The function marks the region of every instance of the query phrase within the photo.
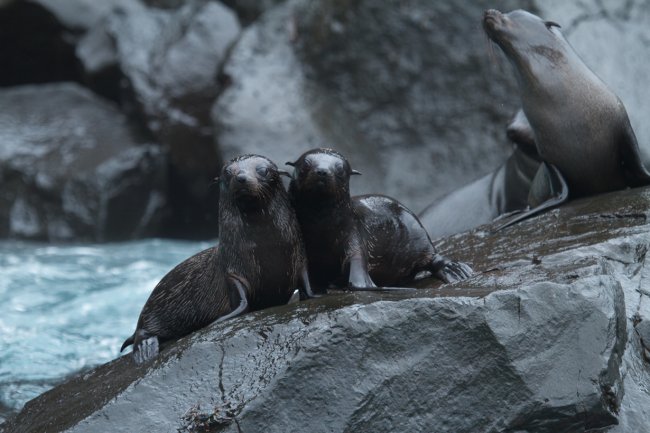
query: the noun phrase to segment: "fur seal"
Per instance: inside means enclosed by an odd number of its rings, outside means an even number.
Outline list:
[[[331,149],[319,148],[305,152],[292,164],[294,171],[289,187],[289,194],[303,234],[307,253],[310,279],[315,290],[324,291],[332,285],[357,289],[407,285],[413,281],[418,272],[427,271],[446,282],[466,279],[473,271],[465,264],[451,261],[437,253],[426,231],[413,213],[394,199],[381,195],[364,195],[351,197],[349,187],[350,176],[361,174],[351,168],[349,162],[339,153]]]
[[[563,202],[567,199],[623,189],[627,186],[639,186],[650,184],[650,174],[643,165],[637,141],[622,102],[583,62],[563,36],[557,23],[544,20],[526,11],[518,10],[505,14],[495,10],[486,10],[483,17],[483,26],[487,36],[500,47],[514,68],[524,113],[530,123],[539,155],[543,161],[534,183],[534,191],[550,194],[545,201],[535,197],[541,203],[513,219],[508,225]]]
[[[218,245],[200,252],[179,264],[160,280],[146,302],[139,317],[136,330],[124,343],[121,350],[133,343],[135,361],[140,364],[158,354],[159,343],[184,336],[213,322],[226,320],[246,312],[287,303],[296,287],[300,287],[301,297],[311,297],[311,289],[307,274],[306,257],[299,226],[280,176],[287,173],[278,169],[269,159],[258,155],[244,155],[233,159],[224,166],[219,179],[220,191],[218,223],[220,237]]]
[[[506,161],[496,170],[433,202],[420,212],[419,218],[433,240],[465,231],[490,222],[501,215],[526,209],[529,202],[529,192],[534,178],[539,168],[541,161],[537,153],[533,132],[522,110],[518,110],[506,127],[506,136],[513,146],[513,151]]]

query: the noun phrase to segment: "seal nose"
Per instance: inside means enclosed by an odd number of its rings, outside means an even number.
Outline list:
[[[236,176],[236,180],[240,183],[246,183],[247,181],[247,177],[244,173],[240,173]]]
[[[328,172],[326,169],[322,168],[318,168],[316,171],[316,173],[319,177],[323,177],[327,176]]]

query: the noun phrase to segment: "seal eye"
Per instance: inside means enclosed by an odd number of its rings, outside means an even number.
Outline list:
[[[561,27],[558,23],[551,21],[546,21],[545,23],[546,27],[550,30],[553,27],[561,28]]]
[[[268,167],[262,166],[258,166],[256,169],[257,172],[260,176],[265,177],[268,175],[269,171]]]

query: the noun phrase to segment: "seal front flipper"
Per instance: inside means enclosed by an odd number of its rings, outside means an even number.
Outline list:
[[[544,161],[540,166],[536,175],[532,182],[528,200],[532,208],[519,214],[509,221],[497,227],[494,231],[498,231],[537,214],[543,211],[559,205],[567,201],[569,194],[568,186],[564,178],[556,166],[555,166]]]
[[[348,287],[351,289],[376,289],[377,287],[370,277],[367,268],[367,262],[361,254],[356,254],[350,258],[350,272],[348,282]]]
[[[238,316],[248,311],[249,307],[247,296],[247,291],[251,289],[248,281],[244,278],[232,273],[228,273],[226,277],[228,288],[228,294],[232,311],[224,316],[218,318],[215,322],[221,322]]]
[[[318,298],[322,295],[316,295],[313,291],[310,284],[309,279],[307,268],[308,267],[304,266],[302,272],[301,272],[299,292],[299,297],[301,301],[313,298]]]

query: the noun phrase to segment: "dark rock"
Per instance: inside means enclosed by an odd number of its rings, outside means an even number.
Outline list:
[[[510,73],[507,63],[496,64],[489,44],[480,29],[480,19],[485,6],[476,2],[446,3],[422,1],[354,2],[296,0],[270,10],[245,30],[224,69],[234,82],[218,100],[213,110],[213,118],[218,128],[217,141],[225,157],[255,150],[280,163],[294,159],[308,148],[322,145],[334,147],[346,154],[354,167],[365,173],[352,185],[355,192],[380,192],[395,196],[417,211],[436,197],[495,168],[507,155],[504,126],[518,106],[514,80],[503,78]],[[491,6],[509,9],[526,4],[506,0],[494,2]]]
[[[75,55],[74,38],[74,33],[59,22],[54,14],[37,3],[29,1],[16,1],[0,9],[0,66],[0,86],[7,86],[31,83],[41,83],[59,81],[80,81],[82,77],[80,65]]]
[[[479,273],[465,282],[445,286],[432,279],[422,280],[423,289],[396,293],[333,293],[321,299],[270,309],[206,328],[171,345],[153,363],[138,368],[128,355],[73,379],[27,403],[22,412],[5,424],[4,432],[111,432],[188,431],[203,424],[213,431],[243,432],[330,431],[381,432],[408,431],[463,432],[528,432],[645,431],[650,405],[650,376],[637,345],[638,316],[648,317],[650,296],[638,293],[650,276],[645,265],[650,241],[649,221],[650,188],[619,192],[577,201],[497,233],[489,226],[444,240],[438,245],[443,254],[471,263]]]
[[[244,25],[248,25],[254,21],[263,13],[267,10],[286,1],[287,0],[223,0],[221,1],[236,12],[240,20]]]
[[[219,71],[229,48],[239,34],[239,25],[233,12],[217,2],[196,0],[188,2],[178,9],[149,8],[138,2],[133,2],[114,11],[98,26],[86,35],[79,45],[77,51],[87,73],[89,84],[117,93],[114,98],[119,100],[124,110],[140,117],[154,138],[169,149],[171,185],[169,203],[173,212],[174,226],[180,229],[175,235],[214,235],[216,231],[216,198],[209,189],[212,180],[220,170],[221,160],[215,147],[209,111],[225,80]],[[124,81],[118,89],[108,87],[120,73]]]
[[[156,234],[160,229],[165,188],[165,157],[157,146],[140,143],[129,127],[126,118],[111,105],[75,84],[62,83],[36,86],[23,86],[0,91],[0,106],[11,108],[0,111],[0,177],[3,188],[0,194],[0,237],[12,237],[44,240],[63,240],[78,239],[99,241],[125,239]]]

